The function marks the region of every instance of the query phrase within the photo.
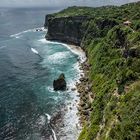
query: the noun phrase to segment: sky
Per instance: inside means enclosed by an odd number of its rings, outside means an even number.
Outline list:
[[[140,1],[140,0],[0,0],[0,7],[43,7],[41,6],[46,7],[60,7],[77,6],[89,6],[94,7],[106,5],[121,5],[127,3],[135,2],[136,1]]]

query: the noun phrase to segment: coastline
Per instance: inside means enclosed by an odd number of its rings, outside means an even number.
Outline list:
[[[45,37],[50,40],[56,40],[62,42],[69,43],[80,46],[84,49],[87,54],[88,60],[82,63],[76,56],[75,62],[76,64],[77,59],[80,64],[80,70],[83,71],[76,85],[76,89],[79,94],[78,105],[78,114],[80,119],[80,123],[82,126],[82,130],[77,140],[92,139],[137,139],[139,136],[139,127],[134,127],[138,125],[140,113],[139,113],[137,104],[140,100],[140,94],[138,94],[140,90],[139,64],[140,60],[139,40],[140,32],[139,33],[140,28],[139,15],[137,12],[140,7],[140,3],[136,2],[128,3],[125,4],[121,4],[121,2],[119,6],[107,6],[109,5],[93,8],[95,7],[69,7],[59,12],[50,15],[46,15],[45,22],[45,27],[49,29]],[[78,77],[79,74],[74,71],[75,77]],[[69,46],[71,50],[75,51],[75,48]],[[68,56],[64,59],[70,58],[72,56]],[[68,63],[67,67],[72,66]],[[74,82],[74,78],[72,77],[72,82]],[[127,132],[126,133],[125,128],[127,128]],[[69,76],[69,70],[67,74]],[[75,121],[72,122],[75,124]],[[128,114],[132,114],[131,116]],[[76,138],[72,139],[75,140]]]
[[[45,42],[50,43],[60,44],[69,49],[70,51],[78,56],[76,65],[76,69],[79,71],[76,80],[75,79],[73,83],[72,81],[72,85],[68,85],[68,91],[66,92],[70,93],[71,98],[72,98],[71,102],[66,102],[66,105],[58,112],[53,116],[51,122],[54,130],[55,130],[58,140],[61,138],[61,140],[62,140],[69,139],[67,140],[73,139],[77,140],[81,132],[83,125],[89,121],[91,110],[92,112],[91,103],[93,101],[93,97],[89,96],[94,94],[91,93],[91,90],[92,86],[89,81],[88,74],[90,67],[90,66],[88,63],[85,51],[79,46],[68,44],[62,42],[58,42],[46,40]],[[71,136],[68,135],[71,134]]]
[[[79,110],[79,105],[81,102],[81,96],[79,91],[78,86],[81,82],[81,80],[84,76],[84,70],[82,67],[82,66],[86,61],[87,60],[86,55],[82,48],[79,46],[68,44],[61,42],[50,41],[45,39],[40,40],[47,43],[54,43],[60,45],[60,44],[62,45],[78,56],[77,61],[74,67],[78,73],[75,80],[73,80],[71,84],[70,82],[68,86],[67,94],[69,94],[71,99],[68,102],[67,100],[64,106],[63,105],[60,111],[55,113],[52,117],[50,121],[52,126],[52,129],[56,132],[56,136],[58,140],[60,139],[63,140],[67,139],[70,140],[72,139],[77,140],[80,134],[82,129],[81,116],[80,117],[81,112]]]
[[[78,139],[78,138],[85,123],[86,123],[89,121],[91,110],[92,112],[91,103],[93,101],[93,97],[89,96],[94,94],[91,93],[91,85],[89,81],[88,74],[90,67],[90,66],[88,63],[85,51],[79,46],[76,45],[63,43],[64,42],[51,41],[44,39],[40,40],[43,41],[45,43],[51,43],[55,44],[62,45],[78,56],[76,65],[74,66],[78,72],[78,75],[77,75],[75,80],[71,81],[68,86],[68,90],[66,92],[70,95],[71,99],[70,101],[66,101],[65,106],[64,105],[60,111],[55,113],[52,118],[51,123],[58,139],[64,140],[66,139],[70,140],[71,139]]]
[[[75,85],[71,90],[74,92],[76,92],[76,96],[78,96],[79,97],[76,103],[75,102],[75,106],[77,109],[77,114],[76,112],[78,119],[78,124],[76,124],[78,128],[79,130],[80,128],[79,135],[81,131],[84,124],[88,122],[90,118],[90,116],[92,109],[91,103],[93,102],[94,97],[91,95],[93,95],[92,90],[92,85],[89,80],[88,76],[91,65],[88,63],[88,59],[87,59],[85,51],[79,46],[68,44],[62,44],[64,45],[74,53],[78,55],[79,56],[78,63],[79,67],[78,65],[80,75],[75,83]],[[71,109],[72,111],[72,108]]]
[[[79,121],[79,123],[81,127],[86,123],[89,121],[91,112],[92,111],[92,107],[91,105],[94,99],[94,97],[92,91],[92,83],[90,83],[88,74],[89,76],[89,71],[91,67],[92,66],[88,63],[88,59],[87,59],[85,51],[79,46],[74,45],[70,45],[68,44],[69,47],[73,53],[82,54],[78,61],[79,64],[79,68],[81,73],[79,79],[76,83],[75,85],[77,93],[79,97],[79,99],[77,105]]]
[[[66,135],[69,132],[73,135],[75,136],[75,140],[77,140],[81,132],[82,128],[81,118],[79,110],[79,105],[81,101],[80,97],[81,97],[79,90],[78,92],[78,88],[77,84],[81,84],[80,79],[84,77],[84,73],[85,73],[81,66],[87,61],[86,55],[82,48],[79,46],[69,44],[61,43],[62,44],[66,47],[73,53],[77,55],[78,55],[77,64],[77,68],[79,72],[79,75],[77,75],[77,79],[71,87],[71,84],[68,88],[68,90],[72,93],[70,93],[73,98],[70,103],[67,104],[63,111],[64,111],[64,115],[62,119],[64,120],[61,120],[65,122],[63,122],[64,124],[62,130],[59,130],[61,131],[57,133],[61,135],[61,133],[65,134],[64,138],[62,135],[61,140],[69,139],[67,140],[74,139]],[[67,127],[68,124],[72,124],[75,125],[75,128],[72,129],[76,131],[72,131],[70,127]]]
[[[78,60],[80,65],[85,62],[87,59],[86,54],[83,49],[79,46],[68,44],[68,47],[67,48],[71,50],[71,51],[79,56],[79,60]],[[82,66],[80,66],[80,67],[81,67]]]

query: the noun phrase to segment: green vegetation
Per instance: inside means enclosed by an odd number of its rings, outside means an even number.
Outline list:
[[[93,112],[91,116],[90,125],[86,125],[80,136],[78,140],[92,140],[98,136],[96,135],[100,132],[98,138],[103,140],[107,139],[118,140],[133,139],[137,139],[140,135],[140,117],[139,119],[140,113],[139,111],[140,107],[140,63],[140,32],[138,31],[133,32],[131,28],[123,25],[117,25],[110,30],[105,37],[101,38],[94,38],[89,41],[87,39],[85,40],[86,46],[84,45],[88,55],[88,60],[92,67],[89,74],[89,78],[93,84],[93,93],[96,95],[92,105],[93,107]],[[101,129],[101,124],[103,126]],[[89,44],[86,42],[90,42]]]
[[[91,140],[95,139],[100,140],[140,140],[140,18],[140,2],[116,7],[114,6],[97,8],[75,7],[69,8],[58,13],[53,15],[54,17],[83,16],[93,17],[88,21],[82,23],[82,27],[87,30],[86,31],[82,40],[81,45],[86,52],[88,57],[88,62],[92,66],[89,73],[89,78],[93,86],[92,90],[95,95],[95,98],[92,104],[93,110],[91,115],[90,120],[84,127],[79,137],[79,140]],[[123,22],[127,20],[131,21],[132,24],[129,26],[124,25]]]
[[[53,14],[53,16],[59,18],[57,17],[61,17],[78,16],[86,16],[96,18],[107,18],[105,17],[109,18],[113,18],[119,20],[123,20],[121,19],[125,20],[128,19],[139,20],[140,14],[139,3],[134,3],[130,4],[124,5],[120,7],[112,6],[106,6],[97,8],[89,7],[75,7],[77,6],[70,7],[58,13]]]
[[[88,60],[92,67],[89,74],[89,78],[93,84],[93,93],[96,95],[92,105],[93,107],[93,113],[91,114],[90,125],[86,125],[83,130],[78,140],[91,140],[95,139],[106,140],[133,140],[140,139],[140,76],[140,22],[136,15],[138,15],[137,11],[140,11],[140,3],[136,4],[127,5],[117,8],[113,8],[106,11],[112,13],[109,17],[102,18],[104,15],[89,22],[87,31],[83,40],[82,45],[86,51],[88,56]],[[122,24],[125,18],[129,20],[133,23],[130,27]],[[117,13],[120,16],[116,16]],[[115,20],[114,17],[118,17]],[[111,10],[116,10],[113,12]],[[117,26],[111,26],[116,25]]]

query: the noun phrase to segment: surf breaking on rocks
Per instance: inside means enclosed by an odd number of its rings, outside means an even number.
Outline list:
[[[50,115],[46,113],[45,116],[47,117],[49,126],[50,126],[53,136],[53,140],[57,140],[56,134],[52,127],[50,122],[51,120],[51,116]]]

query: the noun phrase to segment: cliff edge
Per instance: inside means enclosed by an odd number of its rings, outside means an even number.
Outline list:
[[[46,36],[46,39],[51,40],[57,40],[59,41],[68,43],[73,44],[80,45],[81,42],[84,35],[84,33],[86,30],[82,24],[84,22],[90,20],[90,18],[86,16],[82,16],[66,17],[60,17],[56,18],[52,16],[48,15],[46,17],[45,27],[48,28],[48,32]]]
[[[84,122],[83,129],[79,137],[79,140],[124,140],[136,140],[140,139],[140,70],[140,11],[140,2],[128,4],[119,7],[113,6],[101,7],[97,8],[79,7],[71,7],[62,11],[61,12],[46,16],[45,28],[48,28],[48,32],[46,38],[50,40],[56,40],[64,42],[72,43],[81,46],[85,51],[88,57],[88,61],[87,61],[90,66],[87,72],[86,79],[88,79],[87,84],[90,83],[90,89],[94,98],[91,105],[92,109],[89,119]],[[86,96],[83,101],[88,103]],[[89,94],[87,90],[83,95]]]

